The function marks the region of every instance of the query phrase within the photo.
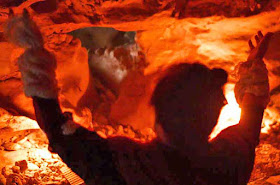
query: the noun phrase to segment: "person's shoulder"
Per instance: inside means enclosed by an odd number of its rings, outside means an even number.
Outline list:
[[[251,142],[244,137],[243,129],[238,125],[233,126],[229,127],[228,128],[224,130],[215,138],[210,142],[211,149],[210,149],[212,154],[218,154],[231,156],[231,158],[236,157],[247,156],[245,157],[251,156],[254,149],[252,146]]]
[[[212,139],[210,143],[214,143],[227,140],[229,142],[233,141],[237,138],[235,137],[239,137],[240,133],[240,129],[238,125],[235,125],[231,126],[223,130],[213,139]]]

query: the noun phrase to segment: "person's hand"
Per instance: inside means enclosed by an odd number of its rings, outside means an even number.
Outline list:
[[[10,19],[6,23],[5,34],[10,42],[20,47],[25,49],[25,51],[18,59],[18,66],[21,73],[21,80],[22,78],[24,92],[27,97],[38,97],[50,99],[56,99],[58,96],[58,83],[56,79],[55,71],[57,66],[57,62],[55,56],[50,52],[44,48],[43,36],[39,28],[29,15],[28,11],[24,8],[22,15],[14,16],[12,11],[10,11]]]
[[[251,51],[250,52],[249,56],[247,60],[248,61],[258,60],[262,60],[264,56],[267,51],[269,43],[270,40],[273,34],[274,33],[268,32],[264,37],[261,31],[258,31],[257,35],[255,37],[256,42],[256,46],[253,45],[252,40],[249,40],[249,44],[248,42]]]
[[[248,58],[246,62],[241,63],[238,65],[237,74],[238,79],[234,90],[237,102],[241,105],[252,104],[252,102],[256,104],[260,104],[261,106],[266,107],[269,101],[269,93],[268,72],[264,63],[263,58],[268,48],[269,42],[273,33],[267,33],[264,37],[260,30],[255,37],[256,43],[255,47],[250,39],[249,46],[251,50]],[[255,99],[255,101],[251,101],[251,99]],[[247,97],[250,96],[250,98]]]

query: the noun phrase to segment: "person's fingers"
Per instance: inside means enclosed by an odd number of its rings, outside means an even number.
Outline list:
[[[259,44],[259,47],[257,55],[259,58],[263,58],[268,48],[269,43],[273,34],[273,33],[270,32],[266,34]]]
[[[255,38],[257,44],[259,44],[260,40],[261,39],[257,36],[259,35],[256,35]]]
[[[262,39],[264,37],[261,31],[258,31],[258,37]]]
[[[270,32],[266,34],[263,38],[259,44],[260,50],[266,48],[268,45],[271,38],[273,34],[273,33]]]
[[[255,48],[251,40],[250,39],[248,43],[251,51],[252,50]]]

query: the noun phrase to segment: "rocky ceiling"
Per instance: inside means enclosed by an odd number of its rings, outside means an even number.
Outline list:
[[[16,63],[16,58],[22,53],[22,49],[16,47],[7,42],[3,34],[3,28],[8,18],[9,7],[19,14],[24,8],[28,9],[33,19],[39,26],[44,36],[46,48],[56,55],[58,63],[57,75],[61,91],[60,99],[63,107],[73,109],[81,115],[86,114],[85,106],[93,112],[94,119],[101,122],[108,122],[108,117],[125,124],[130,123],[136,128],[151,127],[153,122],[152,108],[148,105],[149,95],[152,91],[153,82],[157,72],[169,65],[179,62],[191,62],[198,61],[212,67],[221,67],[231,72],[237,63],[245,60],[248,53],[247,41],[259,30],[266,32],[271,31],[276,32],[265,60],[270,72],[272,99],[269,110],[266,114],[270,123],[278,123],[279,115],[280,101],[278,97],[280,86],[279,76],[280,72],[280,4],[278,0],[184,0],[180,1],[166,0],[121,0],[117,1],[87,0],[0,0],[0,46],[1,50],[0,61],[0,106],[15,114],[23,115],[33,118],[34,114],[30,99],[23,96],[22,85]],[[83,29],[93,27],[111,27],[121,31],[136,31],[135,39],[145,59],[145,64],[138,66],[139,70],[130,70],[125,79],[117,87],[109,88],[94,76],[91,69],[91,46],[110,50],[113,32],[106,30],[100,32],[90,31],[86,33],[82,31],[80,35],[72,34]],[[176,3],[187,3],[186,10],[179,19],[171,16]],[[113,50],[113,58],[119,59],[116,52],[126,53],[122,50]],[[231,77],[229,82],[235,82]],[[103,51],[98,55],[105,55]]]

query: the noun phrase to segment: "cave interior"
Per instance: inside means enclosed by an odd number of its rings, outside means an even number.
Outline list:
[[[15,0],[0,0],[0,9],[0,140],[0,184],[10,183],[17,178],[23,184],[72,184],[67,177],[67,173],[73,174],[59,158],[59,156],[48,151],[48,140],[36,123],[31,99],[26,97],[23,92],[23,86],[16,59],[23,53],[23,49],[15,46],[7,41],[4,35],[4,29],[11,8],[16,14],[21,14],[23,9],[27,9],[33,19],[39,27],[43,35],[46,49],[54,54],[58,62],[56,73],[60,90],[59,100],[64,111],[71,111],[76,122],[87,128],[95,131],[104,138],[119,135],[126,136],[142,142],[148,141],[156,137],[153,130],[154,118],[154,111],[149,102],[159,74],[170,65],[185,62],[189,63],[198,62],[212,68],[217,67],[225,69],[229,74],[229,79],[224,92],[228,102],[221,112],[218,124],[210,137],[214,137],[222,130],[227,127],[238,123],[240,118],[240,109],[235,99],[233,89],[236,82],[233,74],[236,65],[240,62],[246,61],[249,52],[248,41],[260,30],[264,33],[275,32],[265,57],[265,61],[269,74],[271,100],[264,114],[260,143],[256,150],[255,166],[249,184],[279,184],[280,180],[280,2],[276,0],[195,0],[185,1],[186,6],[182,9],[180,15],[171,16],[177,3],[173,0]]]

